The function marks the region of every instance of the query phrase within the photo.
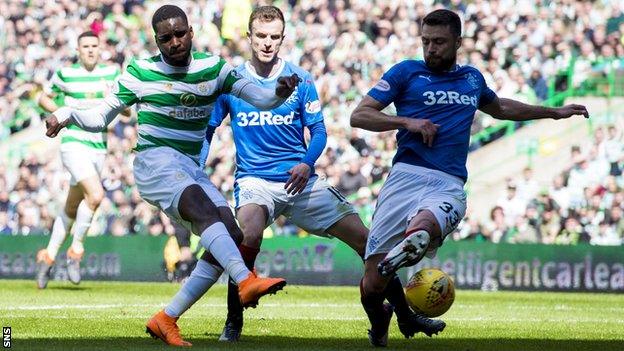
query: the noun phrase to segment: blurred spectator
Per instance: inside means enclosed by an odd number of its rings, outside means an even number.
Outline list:
[[[362,174],[360,170],[360,163],[356,160],[354,160],[349,163],[347,170],[340,176],[339,181],[336,187],[343,195],[348,196],[358,191],[359,189],[368,185],[368,181]]]
[[[512,225],[515,221],[516,217],[523,215],[525,211],[526,207],[526,200],[521,196],[518,193],[516,184],[509,182],[506,190],[506,194],[497,201],[497,204],[505,215],[506,221],[508,225]]]
[[[11,235],[14,231],[14,230],[10,225],[9,218],[7,212],[3,211],[0,211],[0,235]]]
[[[484,226],[484,232],[490,235],[492,242],[556,244],[573,245],[580,243],[589,243],[593,245],[622,245],[624,237],[624,178],[621,171],[621,164],[624,160],[622,132],[618,125],[599,126],[594,132],[594,139],[583,147],[575,146],[571,149],[569,165],[563,173],[555,176],[549,188],[536,191],[539,186],[533,179],[531,168],[525,169],[520,179],[515,181],[508,180],[508,186],[505,194],[491,211],[490,220]],[[469,239],[474,235],[478,236],[480,224],[468,215],[464,219],[453,237],[458,240]],[[517,194],[530,194],[521,200]]]
[[[558,74],[574,64],[576,70],[573,85],[584,88],[588,77],[603,77],[610,67],[624,67],[624,2],[615,0],[593,1],[558,0],[527,5],[525,0],[461,1],[343,1],[316,0],[278,2],[286,16],[286,33],[281,52],[284,58],[313,73],[323,105],[328,135],[327,149],[317,162],[316,171],[346,195],[351,194],[364,214],[369,212],[379,190],[368,186],[386,177],[396,148],[395,132],[371,133],[350,127],[348,117],[361,98],[391,65],[407,58],[421,58],[420,22],[426,13],[442,4],[459,12],[464,21],[463,31],[464,41],[458,57],[459,64],[470,64],[481,70],[488,84],[502,97],[543,100],[548,98],[548,82],[553,81],[558,89],[566,89],[567,77]],[[57,67],[76,61],[76,37],[88,29],[100,33],[104,43],[103,58],[126,66],[130,57],[146,57],[156,52],[150,21],[151,13],[165,1],[122,0],[32,1],[9,0],[0,2],[0,97],[0,141],[25,128],[41,123],[41,112],[33,101]],[[541,195],[529,169],[509,188],[487,224],[467,216],[456,238],[492,241],[531,242],[535,237],[545,243],[554,243],[568,217],[578,213],[586,217],[593,213],[603,222],[580,218],[578,222],[590,236],[612,233],[602,227],[621,228],[621,218],[608,209],[624,206],[622,170],[622,131],[615,125],[614,131],[597,129],[596,142],[572,149],[570,168],[554,179],[547,196]],[[132,178],[132,149],[137,138],[134,119],[121,117],[109,135],[109,150],[103,180],[107,196],[96,214],[90,235],[157,235],[171,231],[171,225],[151,206],[141,201]],[[27,153],[22,165],[0,165],[0,231],[24,234],[46,233],[49,229],[48,217],[53,218],[60,209],[57,201],[67,190],[67,179],[56,154],[37,159]],[[219,54],[235,65],[241,64],[249,51],[245,34],[249,10],[264,1],[242,0],[229,1],[183,0],[175,3],[186,10],[195,33],[194,49]],[[232,200],[234,147],[228,126],[222,126],[217,131],[207,165],[212,181],[228,198]],[[475,134],[497,122],[491,117],[478,112],[471,130]],[[279,219],[271,228],[276,235],[298,234],[285,219]],[[622,230],[617,228],[615,232],[621,240]],[[491,135],[482,145],[499,135]]]
[[[532,71],[528,82],[529,86],[534,90],[535,94],[540,101],[545,101],[548,97],[548,87],[546,82],[542,76],[539,70],[536,69]]]

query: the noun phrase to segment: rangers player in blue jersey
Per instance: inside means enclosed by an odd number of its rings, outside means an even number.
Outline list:
[[[207,142],[211,140],[213,131],[229,113],[236,150],[236,168],[234,194],[237,218],[245,237],[239,248],[248,267],[253,267],[259,250],[264,229],[280,215],[284,215],[301,228],[316,235],[336,237],[347,244],[363,257],[368,231],[353,208],[337,190],[315,174],[314,165],[326,145],[326,133],[319,98],[310,74],[298,67],[281,59],[277,55],[283,39],[284,19],[280,10],[273,6],[262,6],[253,11],[250,17],[248,34],[252,50],[251,60],[235,69],[238,74],[265,88],[273,87],[280,76],[295,74],[302,78],[295,91],[287,101],[273,110],[261,110],[232,95],[223,96],[218,99],[209,124],[213,128],[207,132]],[[406,303],[400,280],[396,277],[388,286],[388,298],[399,317],[399,327],[407,338],[419,332],[431,334],[440,330],[441,326],[434,321],[412,313]],[[228,298],[228,316],[220,341],[238,341],[243,325],[243,312],[234,285],[230,284]],[[304,137],[305,127],[310,131],[311,139],[307,146]],[[203,160],[208,150],[205,146]]]
[[[425,61],[406,60],[392,67],[362,100],[351,116],[351,126],[379,132],[397,129],[397,152],[393,160],[393,167],[379,195],[366,248],[365,274],[362,280],[362,302],[371,323],[369,338],[374,345],[385,346],[391,313],[383,306],[384,292],[389,279],[399,268],[416,264],[425,254],[433,256],[445,237],[455,229],[466,211],[466,197],[463,187],[467,178],[466,163],[470,134],[470,127],[477,109],[500,119],[520,121],[543,118],[563,119],[576,115],[589,116],[586,107],[579,105],[567,105],[556,109],[525,104],[509,99],[499,98],[487,86],[481,73],[473,67],[456,65],[456,54],[461,45],[461,22],[457,14],[448,10],[437,10],[430,13],[423,19],[422,39]],[[380,111],[393,102],[398,116],[390,116]]]

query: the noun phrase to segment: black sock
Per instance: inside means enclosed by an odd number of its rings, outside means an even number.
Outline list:
[[[238,286],[230,278],[228,281],[228,288],[227,301],[228,311],[227,320],[233,322],[243,324],[243,309],[238,292]]]
[[[396,314],[398,319],[403,319],[408,317],[411,312],[410,308],[407,303],[402,284],[398,276],[395,274],[389,282],[386,288],[385,293],[386,298],[394,308]]]
[[[371,324],[371,330],[374,332],[380,332],[384,327],[379,325],[383,325],[383,320],[385,313],[383,305],[384,298],[383,294],[365,293],[362,286],[362,280],[360,283],[361,302]]]
[[[228,311],[228,315],[227,319],[233,322],[238,323],[242,326],[243,322],[243,307],[240,301],[238,293],[238,286],[230,278],[228,281],[228,295],[227,299]],[[255,259],[259,251],[260,250],[249,248],[243,245],[239,245],[239,249],[241,252],[244,262],[246,266],[249,270],[253,270],[255,262]]]

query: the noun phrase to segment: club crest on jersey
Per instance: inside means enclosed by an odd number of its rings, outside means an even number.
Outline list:
[[[471,73],[467,73],[464,77],[470,85],[471,87],[475,89],[479,87],[479,83],[477,78]]]
[[[197,103],[197,96],[191,93],[183,93],[180,97],[180,102],[183,106],[190,107],[195,106]]]
[[[297,102],[298,98],[298,86],[297,86],[289,97],[285,102],[287,104],[293,104]]]
[[[208,87],[206,82],[201,82],[203,83],[198,84],[198,91],[203,94],[204,94],[208,91]]]
[[[230,76],[236,79],[241,79],[242,77],[237,71],[233,69],[234,70],[231,70],[229,74],[230,74]]]

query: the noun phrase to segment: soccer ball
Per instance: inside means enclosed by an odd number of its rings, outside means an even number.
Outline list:
[[[444,272],[438,269],[432,268],[420,270],[413,275],[405,286],[405,293],[407,301],[411,308],[416,312],[422,313],[429,317],[436,317],[445,313],[451,306],[455,298],[454,284],[451,278]]]

